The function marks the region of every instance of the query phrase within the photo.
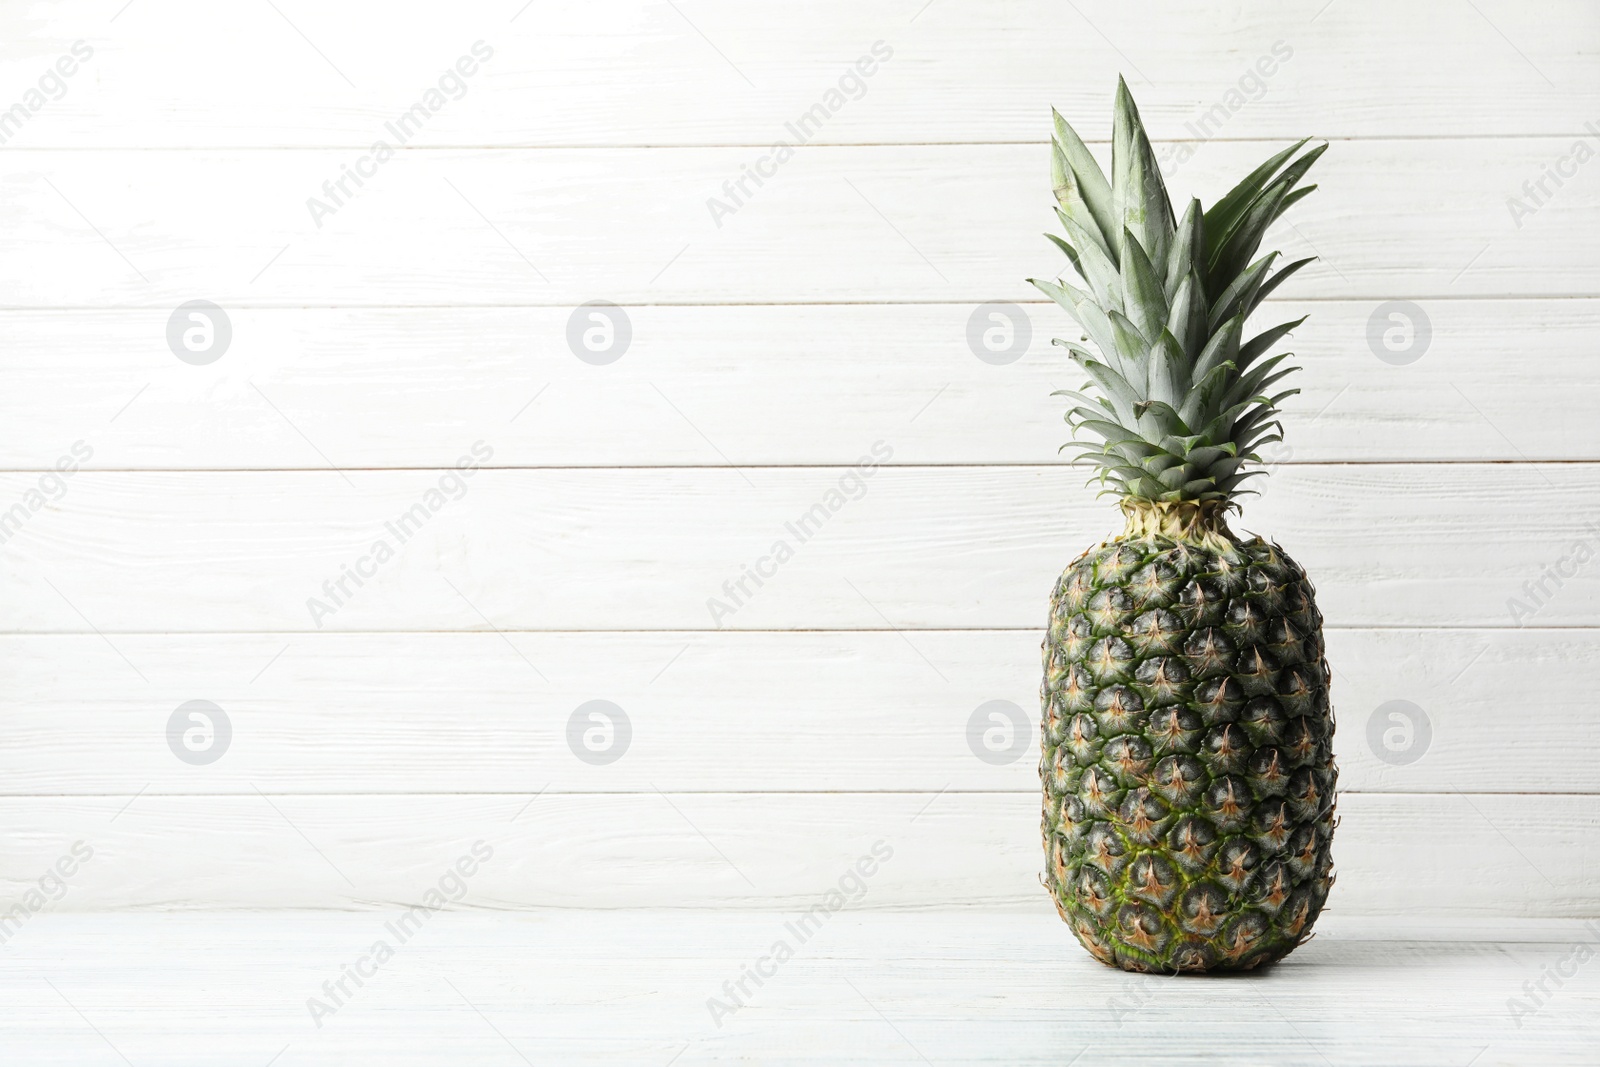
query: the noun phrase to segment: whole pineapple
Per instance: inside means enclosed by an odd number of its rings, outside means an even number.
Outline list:
[[[1244,321],[1265,297],[1309,259],[1270,272],[1277,253],[1255,258],[1264,230],[1313,187],[1295,188],[1326,145],[1295,157],[1306,141],[1275,155],[1204,213],[1196,200],[1177,221],[1131,95],[1118,83],[1110,183],[1073,129],[1056,114],[1052,181],[1066,240],[1052,236],[1087,287],[1033,281],[1074,317],[1099,353],[1058,339],[1089,379],[1066,417],[1099,482],[1120,497],[1126,531],[1077,558],[1054,586],[1044,653],[1041,775],[1046,882],[1061,915],[1085,948],[1104,963],[1146,973],[1251,968],[1280,959],[1307,938],[1330,890],[1336,771],[1331,746],[1334,727],[1319,610],[1304,570],[1273,543],[1236,536],[1225,522],[1262,444],[1282,440],[1277,404],[1297,390],[1271,391],[1294,368],[1270,351],[1299,321],[1243,338]]]

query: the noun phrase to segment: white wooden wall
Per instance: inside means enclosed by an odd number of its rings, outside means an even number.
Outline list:
[[[1600,546],[1600,165],[1573,156],[1600,149],[1600,11],[1587,2],[1303,0],[1279,4],[911,0],[754,5],[723,0],[344,4],[100,0],[7,5],[0,14],[0,108],[11,105],[80,40],[93,55],[0,146],[0,510],[47,495],[0,552],[0,905],[19,897],[77,840],[93,846],[59,908],[364,907],[410,901],[476,839],[496,848],[465,903],[484,907],[773,906],[812,900],[879,838],[894,847],[864,906],[1040,906],[1035,755],[992,766],[968,749],[967,720],[982,702],[1007,699],[1035,715],[1039,632],[1053,575],[1118,523],[1054,454],[1065,437],[1054,389],[1076,384],[1047,342],[1069,325],[1021,279],[1055,272],[1045,148],[1052,102],[1104,148],[1116,74],[1126,74],[1163,156],[1193,153],[1168,176],[1175,195],[1211,198],[1290,137],[1330,138],[1317,192],[1273,236],[1289,253],[1321,255],[1263,315],[1312,317],[1293,339],[1305,365],[1274,478],[1240,525],[1278,538],[1319,582],[1341,723],[1337,910],[1579,916],[1600,913],[1600,563],[1576,564]],[[493,53],[410,143],[318,227],[305,206],[479,40]],[[718,227],[706,206],[880,40],[893,53],[812,140]],[[481,441],[493,457],[337,612],[315,621],[305,605]],[[877,446],[888,458],[749,602],[716,626],[706,605]],[[967,348],[967,318],[986,300],[1025,306],[1034,340],[1020,362],[991,366]],[[634,339],[614,364],[580,362],[565,341],[574,307],[598,299],[625,306]],[[181,363],[164,338],[174,307],[200,298],[226,309],[233,341],[213,364]],[[586,764],[567,745],[568,716],[596,698],[625,709],[632,741],[614,763]],[[222,707],[233,733],[220,759],[192,766],[168,748],[168,717],[191,699]],[[1416,303],[1432,326],[1429,349],[1407,366],[1380,361],[1367,338],[1380,303]],[[1397,763],[1368,743],[1368,720],[1393,699],[1420,707],[1432,732],[1420,760]],[[1291,54],[1206,142],[1187,131],[1280,42]],[[1513,619],[1506,602],[1564,558],[1577,572],[1529,617]],[[93,457],[59,483],[49,472],[80,441]]]

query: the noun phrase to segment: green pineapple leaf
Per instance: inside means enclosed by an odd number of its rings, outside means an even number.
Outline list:
[[[1058,217],[1067,231],[1070,243],[1076,252],[1070,257],[1075,268],[1103,307],[1121,309],[1123,287],[1116,262],[1108,258],[1094,237],[1063,212],[1058,210]]]
[[[1310,138],[1305,138],[1269,158],[1238,183],[1235,187],[1203,215],[1206,232],[1224,232],[1230,229],[1253,201],[1259,196],[1286,161],[1309,142]]]
[[[1310,316],[1302,316],[1300,319],[1268,329],[1240,346],[1237,357],[1237,361],[1240,371],[1246,370],[1259,357],[1285,336],[1307,320]]]
[[[1107,242],[1099,221],[1090,207],[1077,176],[1069,165],[1065,152],[1059,141],[1052,141],[1052,179],[1053,191],[1058,203],[1058,213],[1070,218],[1079,226],[1109,259],[1113,256],[1113,246]]]
[[[1289,264],[1282,268],[1269,279],[1257,290],[1251,303],[1243,309],[1247,315],[1255,310],[1258,305],[1264,300],[1280,285],[1300,269],[1314,261],[1316,257],[1308,257]]]
[[[1146,362],[1146,354],[1150,346],[1150,341],[1132,321],[1119,311],[1111,310],[1107,314],[1113,333],[1118,351],[1132,368],[1136,370],[1143,368]],[[1130,381],[1144,381],[1144,376],[1126,372]]]
[[[1162,282],[1150,260],[1132,234],[1125,229],[1120,282],[1125,297],[1122,304],[1124,310],[1142,335],[1147,338],[1157,337],[1166,324],[1169,310]]]
[[[1216,247],[1209,252],[1206,267],[1209,291],[1222,293],[1236,276],[1242,271],[1254,256],[1266,230],[1276,217],[1277,209],[1288,192],[1288,186],[1278,181],[1256,200]]]
[[[1244,317],[1235,315],[1216,332],[1212,334],[1201,354],[1195,363],[1191,377],[1196,380],[1204,380],[1218,365],[1228,362],[1237,362]]]
[[[1057,340],[1090,379],[1077,391],[1063,391],[1073,404],[1063,417],[1082,447],[1096,458],[1099,484],[1126,497],[1156,501],[1198,500],[1228,503],[1259,458],[1255,450],[1282,439],[1278,403],[1296,391],[1274,392],[1296,369],[1290,354],[1273,350],[1304,318],[1244,338],[1246,319],[1310,261],[1307,257],[1284,265],[1278,250],[1261,248],[1268,229],[1286,210],[1316,188],[1300,184],[1328,147],[1303,140],[1273,154],[1208,210],[1192,198],[1177,221],[1147,133],[1124,80],[1119,82],[1113,110],[1110,181],[1071,126],[1053,111],[1052,187],[1064,236],[1051,236],[1085,286],[1081,290],[1065,279],[1031,282],[1073,317],[1096,352],[1067,340]]]
[[[1065,282],[1049,282],[1037,279],[1029,279],[1030,283],[1042,291],[1076,319],[1101,352],[1101,357],[1109,361],[1122,372],[1131,373],[1134,368],[1124,366],[1109,319],[1106,313],[1088,294]]]
[[[1264,256],[1234,278],[1213,304],[1208,317],[1208,328],[1214,330],[1237,313],[1247,314],[1255,293],[1263,283],[1273,262],[1281,253],[1274,251]]]
[[[1067,166],[1075,181],[1077,191],[1097,225],[1108,250],[1114,250],[1116,237],[1121,228],[1114,211],[1110,185],[1095,159],[1076,132],[1053,107],[1054,143],[1060,148]]]
[[[1170,296],[1182,282],[1199,266],[1203,266],[1205,243],[1203,227],[1203,213],[1199,199],[1191,199],[1182,220],[1179,224],[1165,264],[1165,288]]]
[[[1151,399],[1167,405],[1176,414],[1187,393],[1189,383],[1186,362],[1181,344],[1171,333],[1163,328],[1150,352],[1149,361],[1148,395]]]
[[[1125,81],[1119,78],[1114,114],[1112,162],[1113,176],[1111,191],[1114,212],[1120,223],[1116,236],[1119,243],[1123,238],[1123,227],[1132,234],[1152,261],[1164,263],[1175,232],[1172,209],[1154,154]]]
[[[1207,335],[1202,288],[1197,275],[1191,274],[1183,279],[1172,297],[1165,328],[1179,340],[1185,353],[1202,350]]]

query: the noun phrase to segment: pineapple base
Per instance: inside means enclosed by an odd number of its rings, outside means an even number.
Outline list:
[[[1123,535],[1085,553],[1064,572],[1053,591],[1041,694],[1044,879],[1059,912],[1082,945],[1099,961],[1131,971],[1168,973],[1250,969],[1279,960],[1308,938],[1333,883],[1331,849],[1336,771],[1321,614],[1304,571],[1276,546],[1257,538],[1244,542],[1227,530],[1221,502],[1157,504],[1125,500],[1128,528]]]

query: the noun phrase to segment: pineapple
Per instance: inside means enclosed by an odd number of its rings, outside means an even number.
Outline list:
[[[1272,269],[1277,252],[1255,258],[1264,230],[1315,186],[1296,187],[1326,145],[1299,154],[1305,140],[1271,157],[1207,211],[1195,199],[1177,220],[1132,99],[1119,82],[1109,182],[1072,127],[1056,113],[1052,181],[1065,239],[1050,235],[1086,286],[1031,280],[1074,317],[1098,352],[1057,339],[1088,379],[1065,417],[1104,491],[1119,496],[1126,530],[1073,561],[1054,587],[1043,654],[1041,771],[1046,885],[1074,935],[1097,960],[1136,972],[1245,970],[1278,960],[1307,939],[1331,888],[1336,769],[1321,616],[1305,571],[1275,544],[1234,534],[1226,523],[1265,443],[1282,440],[1278,403],[1298,390],[1272,391],[1295,368],[1271,350],[1301,319],[1244,338],[1244,322],[1258,304],[1309,259]]]

